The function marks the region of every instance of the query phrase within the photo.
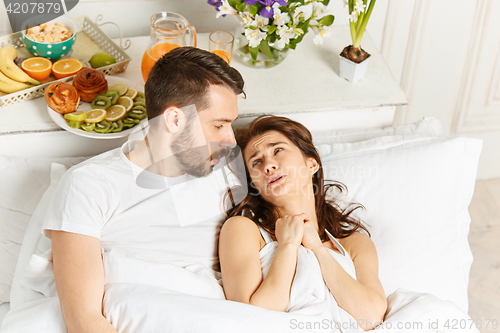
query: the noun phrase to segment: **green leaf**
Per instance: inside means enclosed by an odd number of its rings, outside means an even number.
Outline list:
[[[328,5],[330,1],[331,0],[323,0],[323,4],[326,6],[328,6]]]
[[[245,10],[246,6],[246,4],[244,3],[242,3],[238,5],[236,9],[237,9],[238,12],[243,12]]]
[[[235,9],[238,7],[241,2],[242,1],[234,0],[228,0],[228,4]]]
[[[259,11],[259,9],[260,9],[258,5],[257,4],[255,5],[251,5],[250,8],[250,12],[251,16],[255,16]]]
[[[259,47],[261,52],[265,55],[270,59],[273,59],[273,55],[269,46],[268,41],[264,39],[264,40],[261,41]]]
[[[319,23],[325,26],[330,26],[334,21],[334,16],[332,15],[327,15],[319,20],[318,23]]]
[[[269,26],[268,27],[268,35],[270,35],[276,31],[276,26],[272,25],[271,25]]]
[[[256,48],[252,47],[249,46],[249,50],[253,60],[257,60],[257,56],[259,51],[259,46],[255,47]]]

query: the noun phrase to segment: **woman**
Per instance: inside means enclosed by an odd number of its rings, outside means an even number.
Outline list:
[[[338,306],[352,316],[364,330],[372,329],[383,320],[387,305],[383,288],[378,277],[378,261],[374,244],[368,236],[358,231],[367,229],[350,215],[354,209],[342,210],[333,203],[326,200],[325,195],[332,186],[342,191],[342,185],[325,185],[320,158],[313,144],[310,132],[303,125],[283,117],[263,116],[254,120],[247,129],[237,133],[237,142],[242,151],[247,171],[248,194],[241,203],[228,211],[229,218],[222,227],[219,242],[219,253],[224,291],[227,299],[254,305],[277,311],[290,311],[292,283],[296,283],[298,268],[298,257],[300,253],[314,255],[319,264],[318,273],[328,288]],[[268,265],[264,263],[269,248],[275,248]],[[306,285],[313,282],[313,273],[308,274]]]

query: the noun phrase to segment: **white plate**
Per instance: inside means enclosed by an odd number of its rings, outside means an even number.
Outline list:
[[[129,135],[139,126],[146,126],[147,118],[143,119],[139,124],[129,129],[120,132],[114,133],[98,133],[93,131],[87,132],[81,129],[76,129],[69,127],[66,119],[64,119],[63,115],[57,112],[48,106],[47,105],[47,110],[50,117],[57,125],[66,130],[77,135],[90,138],[101,139],[112,139],[121,138]],[[125,82],[129,88],[133,88],[141,92],[144,92],[144,89],[142,85],[123,78],[110,76],[104,76],[108,82],[108,87],[118,82]],[[80,106],[76,109],[79,111],[88,111],[92,109],[91,104],[92,103],[82,102]]]

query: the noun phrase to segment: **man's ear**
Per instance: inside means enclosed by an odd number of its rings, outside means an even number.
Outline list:
[[[176,107],[170,107],[165,110],[161,116],[163,120],[168,131],[172,133],[182,132],[186,124],[186,118],[184,112],[180,109]]]

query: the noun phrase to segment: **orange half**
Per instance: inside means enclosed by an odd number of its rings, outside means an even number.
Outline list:
[[[38,57],[32,57],[34,58],[29,58],[23,61],[21,65],[22,69],[32,78],[36,80],[41,81],[45,79],[50,75],[52,67],[52,62],[46,58]]]
[[[78,60],[73,58],[66,58],[58,61],[54,63],[52,67],[52,71],[54,75],[57,79],[61,79],[70,76],[74,75],[80,71],[83,67],[82,63]]]

